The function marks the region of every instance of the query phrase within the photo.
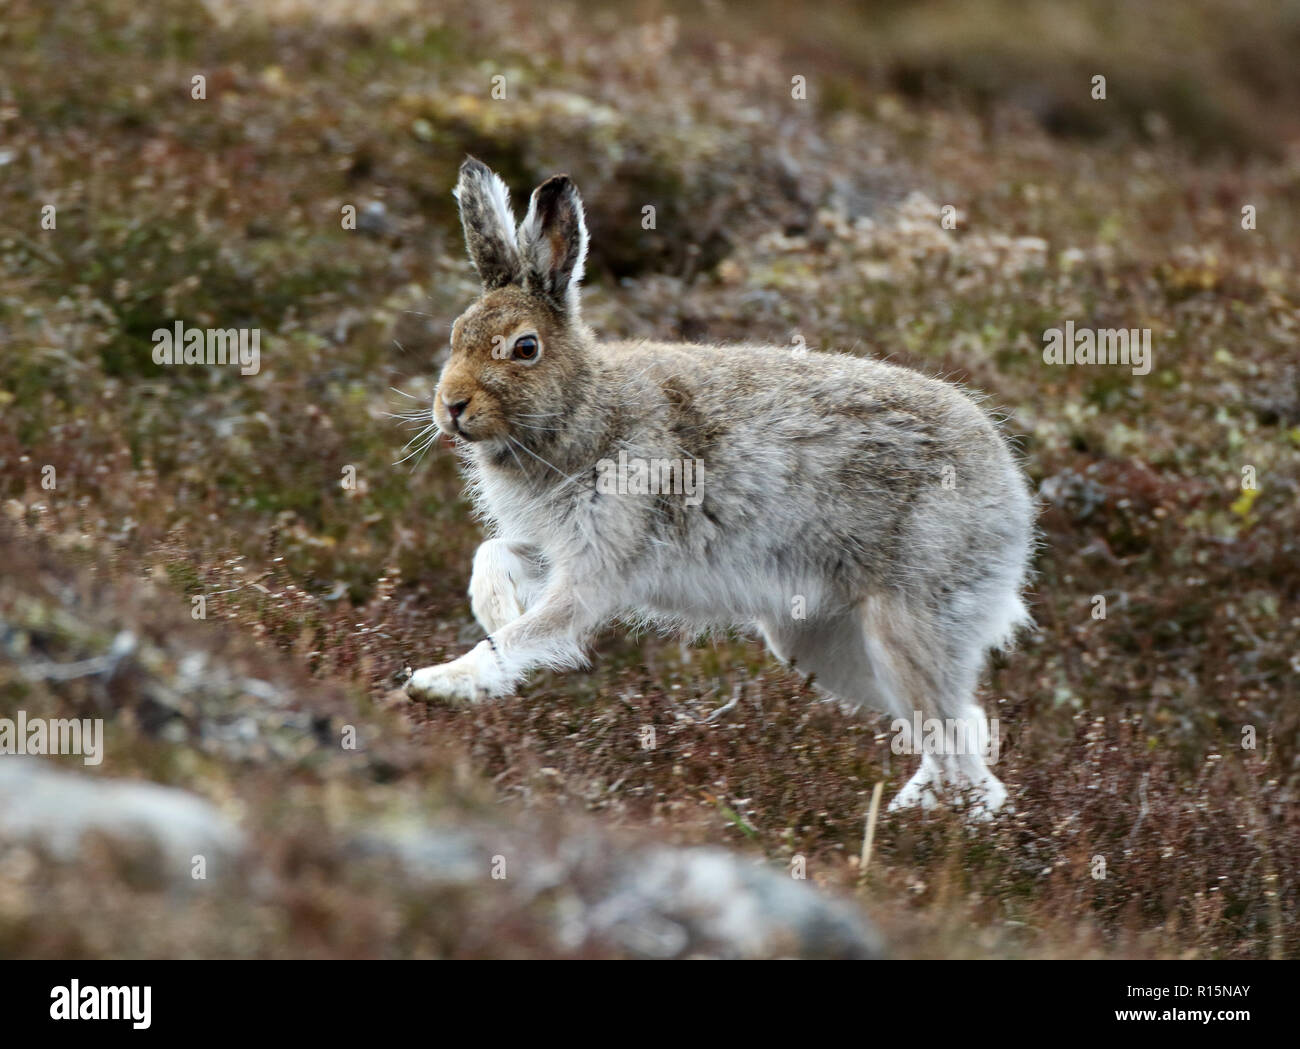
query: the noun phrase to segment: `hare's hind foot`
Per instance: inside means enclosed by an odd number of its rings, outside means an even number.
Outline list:
[[[989,822],[1001,811],[1011,811],[1012,807],[1007,802],[1008,793],[1006,787],[981,763],[965,768],[948,758],[942,762],[933,755],[924,755],[921,766],[888,806],[888,811],[900,811],[917,808],[928,812],[948,802],[960,804],[969,822]]]

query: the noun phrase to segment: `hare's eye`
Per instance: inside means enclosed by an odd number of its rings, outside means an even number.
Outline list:
[[[532,335],[524,335],[514,342],[513,354],[516,359],[524,361],[531,361],[537,358],[539,351],[538,339]]]

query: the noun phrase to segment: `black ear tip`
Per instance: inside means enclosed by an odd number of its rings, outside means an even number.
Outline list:
[[[483,175],[490,174],[490,170],[484,163],[473,156],[467,154],[459,169],[462,176],[467,175]]]
[[[558,200],[567,193],[577,193],[577,187],[568,174],[556,174],[544,181],[536,190],[539,200],[545,201]]]

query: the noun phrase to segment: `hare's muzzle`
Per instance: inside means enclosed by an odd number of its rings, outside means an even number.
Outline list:
[[[474,440],[472,435],[466,432],[462,424],[468,422],[468,416],[472,395],[464,396],[458,390],[447,396],[440,390],[435,394],[434,419],[444,432],[468,440]]]

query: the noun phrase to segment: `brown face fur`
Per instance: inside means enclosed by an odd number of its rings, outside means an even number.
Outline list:
[[[471,442],[495,440],[505,444],[507,436],[531,448],[539,448],[557,438],[576,392],[583,389],[588,364],[585,350],[561,313],[545,301],[514,286],[487,292],[452,325],[450,357],[442,372],[434,398],[434,418],[443,432]],[[538,352],[534,361],[515,360],[512,351],[514,340],[525,333],[537,336]],[[447,405],[465,402],[459,418],[453,419]]]

